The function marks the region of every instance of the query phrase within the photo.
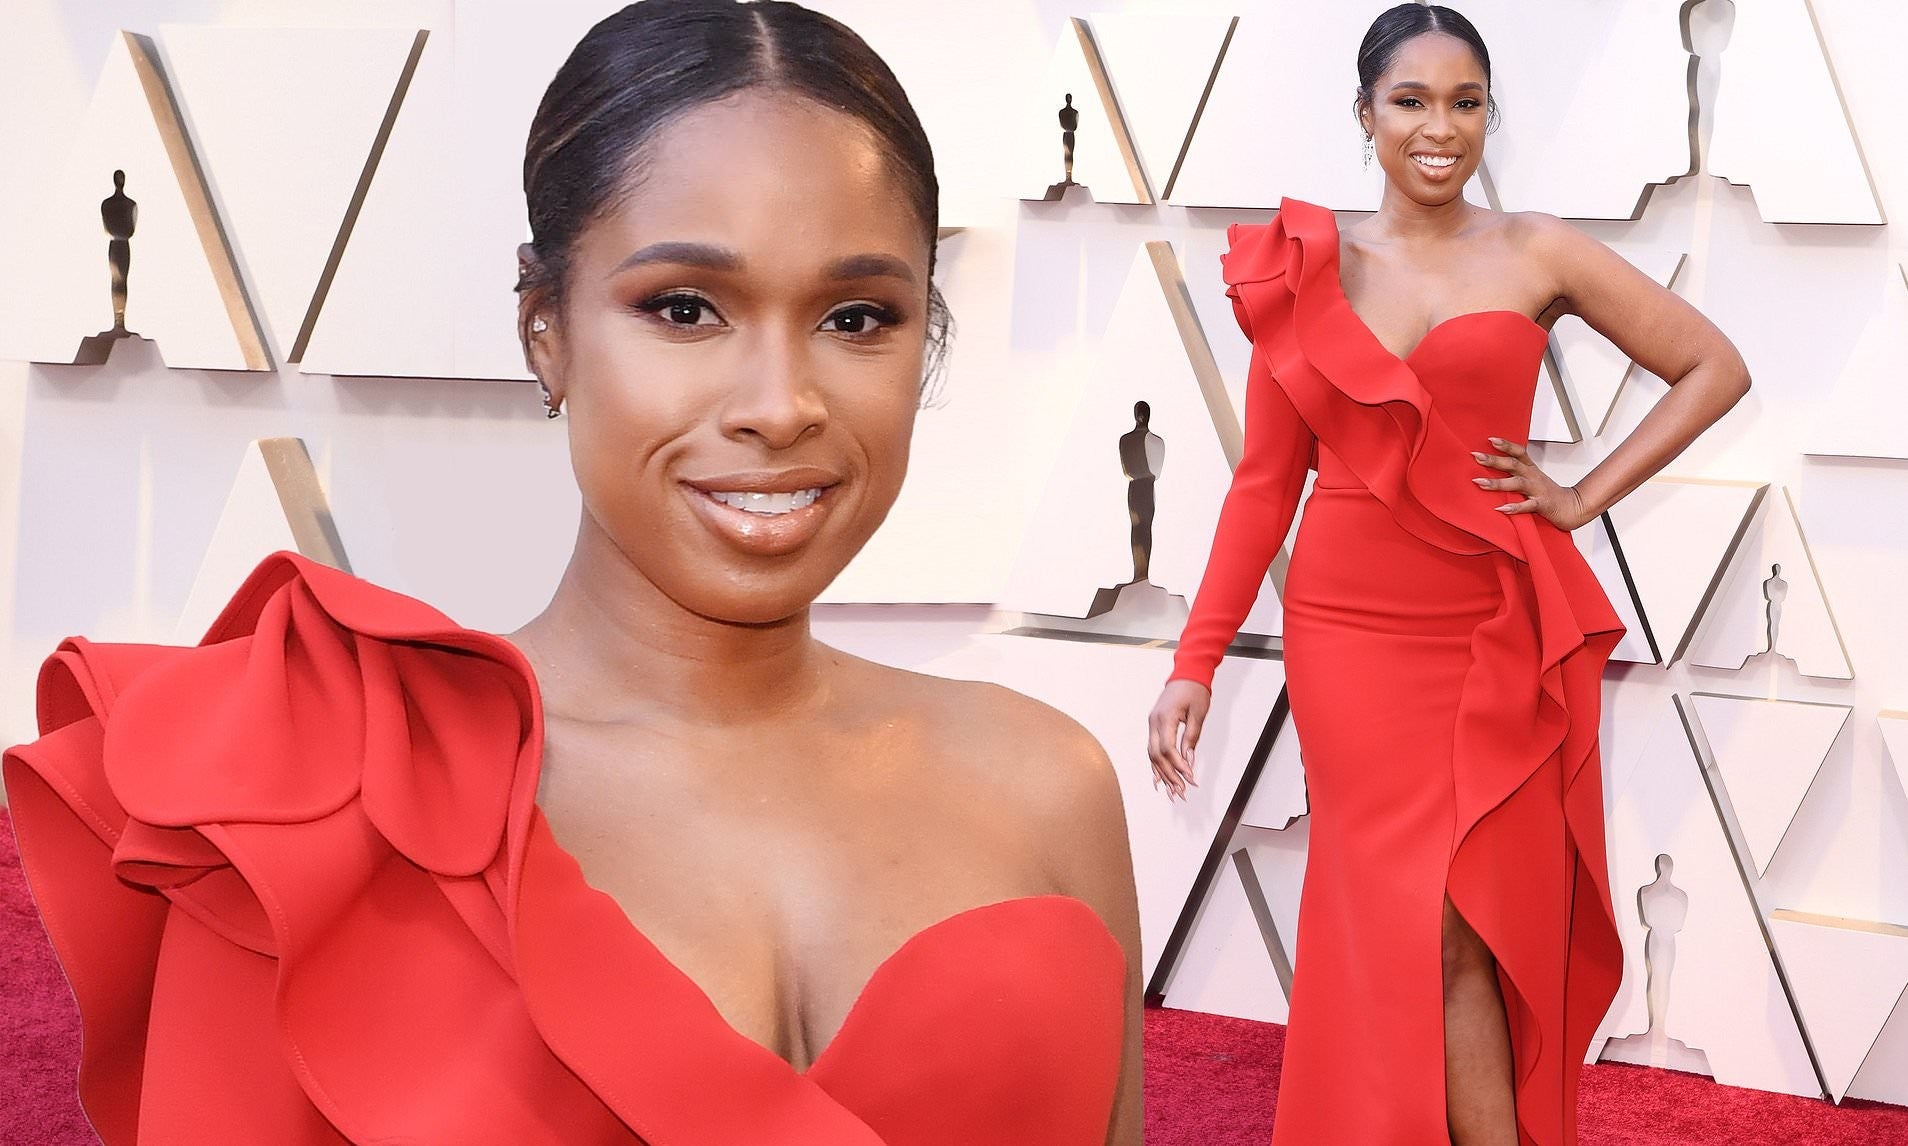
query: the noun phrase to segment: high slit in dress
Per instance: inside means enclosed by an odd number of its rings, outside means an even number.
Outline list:
[[[1446,1140],[1441,943],[1442,904],[1447,895],[1495,955],[1511,1031],[1520,1140],[1545,1145],[1576,1141],[1576,1081],[1591,1038],[1622,977],[1606,867],[1598,743],[1601,673],[1623,627],[1569,535],[1539,516],[1496,513],[1507,496],[1472,484],[1489,436],[1525,441],[1546,331],[1525,315],[1504,309],[1463,314],[1436,325],[1403,359],[1388,351],[1351,308],[1340,285],[1337,222],[1329,209],[1287,198],[1270,225],[1232,227],[1222,268],[1237,319],[1253,345],[1247,395],[1246,448],[1223,507],[1210,559],[1177,653],[1173,677],[1208,684],[1289,528],[1308,467],[1319,475],[1296,539],[1286,582],[1284,644],[1291,712],[1301,745],[1313,817],[1274,1143],[1426,1144]]]

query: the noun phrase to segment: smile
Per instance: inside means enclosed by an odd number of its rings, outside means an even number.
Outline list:
[[[773,470],[741,470],[700,476],[683,482],[681,488],[691,512],[726,549],[753,557],[782,557],[794,554],[815,540],[836,510],[851,512],[854,504],[837,496],[845,486],[841,475],[833,470],[810,465]]]
[[[706,491],[706,496],[715,501],[741,511],[766,516],[781,516],[812,505],[821,496],[822,488],[813,487],[792,491]]]
[[[1454,165],[1458,161],[1458,157],[1426,154],[1414,154],[1410,157],[1415,161],[1424,166],[1435,169],[1447,168]]]

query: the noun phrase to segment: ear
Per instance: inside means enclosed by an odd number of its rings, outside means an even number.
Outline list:
[[[518,329],[526,366],[551,394],[553,403],[560,404],[563,396],[562,360],[559,321],[555,284],[550,280],[547,266],[540,261],[531,243],[519,245]]]

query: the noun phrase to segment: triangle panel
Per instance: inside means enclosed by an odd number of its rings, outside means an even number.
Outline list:
[[[1761,483],[1661,477],[1646,482],[1609,511],[1643,610],[1665,664],[1682,659],[1702,615],[1711,602],[1754,512],[1768,489]]]
[[[1691,697],[1731,805],[1760,875],[1765,872],[1851,711],[1844,706],[1695,693]]]
[[[1762,0],[1736,5],[1734,23],[1722,54],[1707,172],[1751,188],[1762,221],[1773,223],[1882,224],[1885,220],[1808,0]]]
[[[1095,14],[1089,21],[1153,192],[1163,195],[1185,149],[1224,45],[1238,18],[1211,12],[1182,9],[1171,11],[1110,12]]]
[[[1670,879],[1688,895],[1687,911],[1673,929],[1673,956],[1667,959],[1668,997],[1659,1019],[1666,1035],[1707,1056],[1717,1082],[1797,1095],[1819,1094],[1816,1077],[1766,945],[1757,913],[1703,780],[1700,763],[1680,712],[1664,699],[1641,752],[1613,772],[1608,825],[1612,893],[1625,956],[1624,980],[1594,1042],[1643,1033],[1652,1027],[1648,995],[1650,936],[1637,898],[1640,890],[1658,880],[1657,857],[1671,856]]]
[[[130,214],[132,225],[124,252],[127,266],[124,329],[155,341],[169,367],[263,371],[271,367],[183,122],[176,116],[157,51],[147,39],[122,32],[115,36],[67,156],[45,185],[43,197],[22,224],[24,260],[0,289],[0,354],[47,363],[103,362],[112,340],[108,335],[116,324],[106,212]],[[124,172],[123,191],[115,190],[115,171]]]
[[[1792,660],[1806,676],[1851,679],[1853,671],[1823,584],[1804,535],[1789,489],[1783,486],[1781,498],[1769,497],[1758,517],[1759,529],[1752,529],[1735,559],[1690,648],[1691,662],[1708,667],[1740,670],[1749,658],[1771,650]]]
[[[1246,894],[1238,862],[1229,853],[1199,914],[1167,987],[1166,1004],[1173,1008],[1283,1024],[1288,1018],[1288,1000],[1258,918]]]
[[[1025,612],[1086,617],[1099,590],[1130,582],[1134,573],[1129,512],[1130,483],[1122,467],[1120,439],[1136,430],[1136,404],[1148,404],[1150,432],[1163,440],[1163,458],[1155,485],[1149,581],[1167,592],[1191,600],[1203,573],[1231,470],[1149,254],[1144,248],[1136,250],[1123,290],[1085,374],[1077,404],[1053,470],[1039,496],[1002,604]],[[1242,631],[1262,634],[1277,627],[1276,596],[1268,585]]]
[[[418,42],[416,29],[275,27],[196,24],[164,26],[161,36],[179,100],[192,121],[194,141],[214,181],[217,197],[260,311],[282,357],[290,359],[316,303],[328,262],[345,239],[356,192],[373,177],[380,131]]]
[[[1908,990],[1908,927],[1778,910],[1771,915],[1770,929],[1834,1100],[1841,1102],[1882,1030]]]
[[[1061,110],[1069,104],[1078,114],[1074,143],[1073,182],[1084,185],[1095,202],[1137,204],[1154,201],[1142,177],[1126,160],[1126,149],[1132,145],[1117,106],[1109,106],[1101,94],[1100,60],[1089,55],[1096,49],[1083,23],[1071,20],[1062,26],[1046,71],[1032,92],[1037,105],[1019,123],[1017,171],[1021,197],[1032,201],[1048,197],[1049,189],[1063,183],[1066,173]]]

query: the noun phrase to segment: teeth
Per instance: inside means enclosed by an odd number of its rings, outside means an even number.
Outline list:
[[[708,491],[709,497],[730,507],[747,512],[762,515],[782,515],[811,505],[819,498],[821,491],[817,488],[783,492],[737,491]]]
[[[1415,155],[1411,157],[1418,162],[1429,167],[1440,168],[1452,166],[1457,162],[1457,158],[1453,156]]]

